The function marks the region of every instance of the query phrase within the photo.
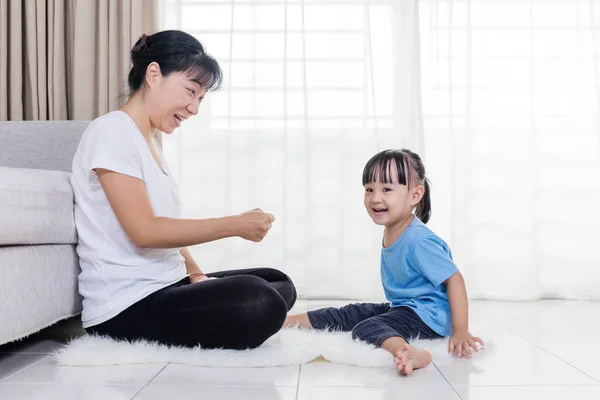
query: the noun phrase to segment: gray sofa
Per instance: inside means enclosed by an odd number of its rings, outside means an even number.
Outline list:
[[[88,121],[30,121],[26,122],[0,122],[0,344],[10,342],[34,333],[63,319],[79,314],[81,310],[81,299],[78,293],[77,278],[80,271],[75,246],[77,241],[73,213],[73,195],[69,180],[72,158]]]

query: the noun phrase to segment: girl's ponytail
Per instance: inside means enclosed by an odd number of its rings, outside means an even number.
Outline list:
[[[416,207],[415,214],[422,222],[426,224],[429,220],[431,216],[431,209],[430,184],[429,179],[425,177],[423,180],[424,190],[425,188],[424,194],[422,198]]]

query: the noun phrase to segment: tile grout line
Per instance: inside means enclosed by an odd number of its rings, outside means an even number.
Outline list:
[[[298,369],[298,376],[297,380],[296,391],[295,400],[298,400],[299,396],[299,388],[301,373],[302,368],[302,364],[299,364]],[[303,300],[306,302],[301,312],[306,313],[308,312],[309,305],[311,300],[307,299]]]
[[[487,318],[495,322],[524,339],[538,348],[549,354],[559,360],[570,366],[579,372],[593,380],[595,382],[600,383],[600,380],[596,379],[590,375],[573,365],[569,362],[563,359],[549,350],[543,347],[511,328],[507,325],[499,320],[478,309],[476,309],[478,312]]]
[[[296,393],[295,400],[298,400],[299,392],[300,375],[301,373],[302,364],[300,364],[298,370],[298,376],[296,388]]]
[[[46,360],[52,356],[52,354],[48,354],[47,356],[28,366],[24,368],[19,370],[16,372],[1,379],[0,380],[0,384],[4,383],[7,380],[31,368]]]
[[[140,393],[143,389],[144,389],[159,375],[172,363],[168,363],[159,371],[144,385],[130,398],[130,400],[134,400]]]
[[[462,400],[462,398],[454,387],[449,381],[447,378],[438,367],[434,360],[432,360],[432,363],[436,369],[447,383],[455,394],[457,395],[458,399]]]

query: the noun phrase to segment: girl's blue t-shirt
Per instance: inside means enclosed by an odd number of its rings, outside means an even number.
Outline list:
[[[385,294],[392,307],[407,306],[414,310],[421,319],[434,331],[442,336],[450,336],[452,332],[452,322],[446,286],[444,282],[458,271],[453,261],[451,250],[448,245],[424,224],[416,215],[415,218],[394,244],[387,248],[382,248],[381,259],[381,278]]]

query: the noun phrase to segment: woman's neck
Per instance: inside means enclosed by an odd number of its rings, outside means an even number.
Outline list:
[[[145,105],[139,94],[135,94],[121,107],[121,111],[125,112],[131,118],[147,141],[152,139],[155,129],[152,125]]]

